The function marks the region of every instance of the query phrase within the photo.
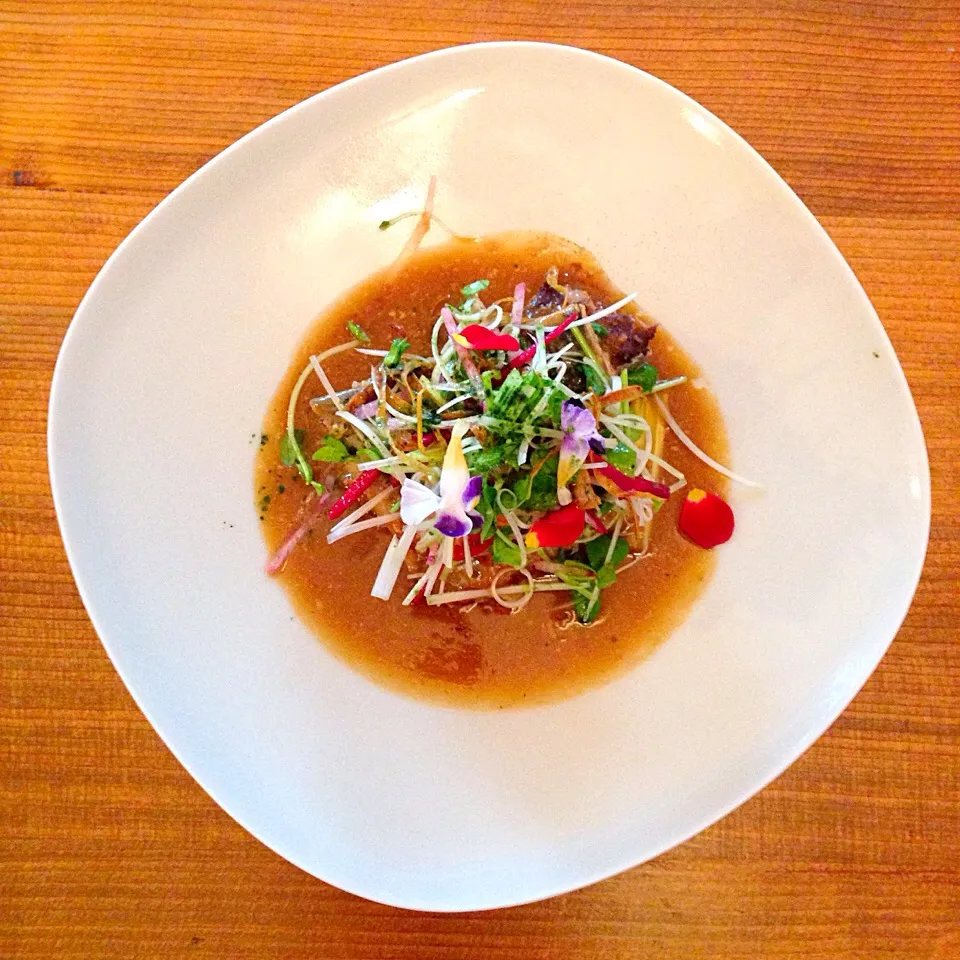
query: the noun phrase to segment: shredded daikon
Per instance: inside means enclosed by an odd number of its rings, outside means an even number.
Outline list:
[[[666,405],[660,397],[654,397],[655,401],[668,425],[680,441],[695,455],[714,470],[736,482],[749,487],[762,488],[762,484],[741,476],[719,463],[699,448],[686,434],[680,427]]]

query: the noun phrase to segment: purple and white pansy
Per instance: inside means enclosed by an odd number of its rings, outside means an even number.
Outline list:
[[[482,521],[480,515],[473,510],[479,500],[483,482],[480,476],[470,477],[462,446],[462,438],[468,426],[459,421],[454,427],[444,458],[439,483],[436,490],[408,477],[404,481],[401,491],[401,518],[405,524],[413,526],[421,524],[432,516],[437,516],[432,527],[445,536],[452,538],[466,536]]]
[[[564,505],[570,502],[571,498],[567,485],[580,468],[591,450],[601,455],[606,449],[604,439],[599,433],[594,415],[584,407],[580,401],[571,399],[564,402],[561,407],[561,422],[560,427],[563,435],[559,457],[557,480],[559,503]]]

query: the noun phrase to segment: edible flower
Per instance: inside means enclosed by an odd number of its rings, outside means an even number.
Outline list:
[[[583,532],[586,520],[585,511],[575,504],[571,503],[547,513],[534,523],[525,537],[525,545],[532,550],[542,547],[566,547],[574,543]]]
[[[462,447],[462,438],[468,427],[464,422],[456,422],[444,458],[438,488],[434,490],[408,477],[404,481],[401,491],[401,519],[409,526],[416,526],[436,514],[435,529],[446,537],[461,537],[470,533],[480,520],[480,515],[473,511],[479,499],[482,487],[482,477],[470,477]]]
[[[516,351],[520,349],[520,344],[516,337],[510,335],[499,333],[480,324],[471,324],[461,329],[453,337],[454,341],[462,346],[483,351]]]
[[[678,525],[681,533],[698,545],[708,549],[728,541],[732,536],[734,529],[734,516],[731,508],[720,496],[697,489],[692,489],[688,494],[680,510]]]
[[[577,400],[565,400],[561,407],[561,430],[563,434],[560,451],[557,477],[558,497],[562,505],[570,502],[571,496],[566,486],[588,457],[590,450],[600,454],[605,451],[604,439],[597,430],[597,424],[593,414]]]

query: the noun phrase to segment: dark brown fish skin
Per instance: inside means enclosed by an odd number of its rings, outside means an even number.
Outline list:
[[[615,368],[622,368],[645,356],[657,329],[656,324],[645,325],[636,317],[625,314],[612,314],[602,321],[608,332],[602,339],[603,345]]]

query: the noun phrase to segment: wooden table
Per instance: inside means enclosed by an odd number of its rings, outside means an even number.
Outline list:
[[[183,2],[0,2],[0,633],[3,643],[0,719],[2,852],[0,954],[3,958],[513,958],[953,958],[960,958],[960,417],[960,6],[954,1],[850,3],[682,0],[675,4],[433,1],[323,4],[290,0]],[[724,821],[658,860],[586,890],[540,904],[485,914],[444,917],[403,912],[350,897],[300,872],[243,832],[180,768],[138,712],[104,654],[76,593],[57,531],[44,460],[48,386],[60,341],[82,294],[116,244],[165,194],[205,161],[266,118],[315,92],[377,65],[450,44],[497,38],[545,39],[587,46],[645,68],[695,97],[745,136],[789,182],[834,237],[873,300],[902,361],[923,421],[933,473],[934,521],[925,573],[909,616],[881,667],[833,728],[780,779]]]

